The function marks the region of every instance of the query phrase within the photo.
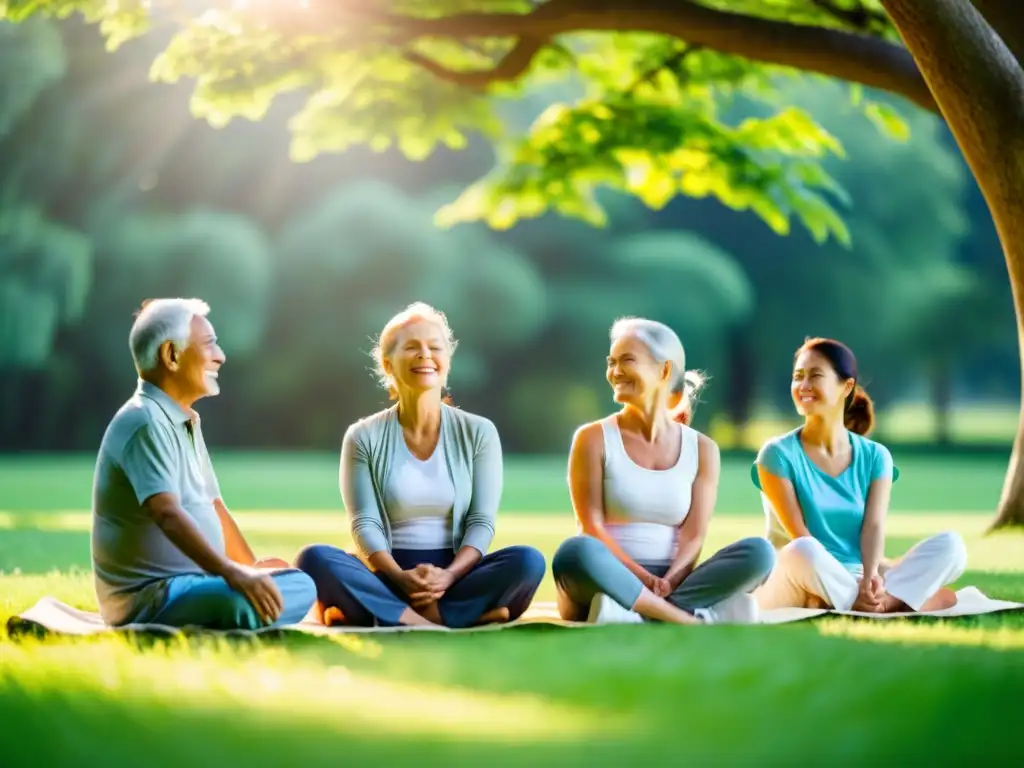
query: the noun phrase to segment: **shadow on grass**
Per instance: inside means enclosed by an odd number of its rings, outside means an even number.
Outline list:
[[[692,764],[846,764],[979,761],[986,765],[1019,764],[1019,748],[1012,727],[1024,675],[1019,655],[981,647],[908,647],[819,634],[813,624],[781,627],[613,627],[584,630],[523,630],[465,635],[422,633],[338,639],[294,637],[279,643],[184,641],[128,644],[110,639],[12,646],[0,683],[0,718],[16,739],[5,746],[5,764],[84,764],[176,766],[392,764],[525,764],[555,765],[682,760]]]

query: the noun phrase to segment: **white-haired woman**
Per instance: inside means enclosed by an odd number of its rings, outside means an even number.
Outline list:
[[[515,620],[527,609],[545,573],[545,559],[536,549],[517,545],[488,554],[502,491],[503,472],[500,439],[491,420],[456,409],[442,400],[456,343],[443,312],[417,302],[395,316],[385,326],[373,352],[378,374],[396,405],[350,425],[343,440],[340,473],[341,494],[350,518],[352,536],[364,560],[329,545],[315,545],[302,550],[296,563],[317,585],[319,607],[324,622],[358,625],[439,625],[458,628],[485,622]]]
[[[562,543],[551,564],[558,591],[558,607],[563,618],[601,623],[638,622],[647,619],[682,624],[709,622],[748,622],[756,620],[757,606],[749,593],[766,580],[774,564],[774,551],[766,539],[753,537],[729,545],[697,567],[717,493],[720,465],[718,445],[689,426],[693,394],[703,382],[699,374],[686,371],[684,348],[675,332],[662,323],[640,318],[623,318],[612,326],[606,377],[622,410],[604,419],[583,426],[576,432],[570,452],[568,477],[573,508],[582,534]]]

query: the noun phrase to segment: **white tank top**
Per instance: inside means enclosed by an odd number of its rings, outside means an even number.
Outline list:
[[[604,451],[603,499],[606,529],[628,556],[639,563],[668,563],[675,557],[678,541],[678,530],[690,510],[693,483],[698,472],[698,431],[679,423],[682,438],[679,459],[673,467],[663,470],[653,470],[640,467],[626,453],[616,416],[602,420]]]
[[[448,471],[443,442],[439,441],[432,455],[426,461],[416,458],[409,449],[403,438],[396,454],[396,465],[390,473],[387,486],[383,489],[385,507],[391,529],[393,549],[431,550],[452,548],[452,515],[455,496],[455,489]]]

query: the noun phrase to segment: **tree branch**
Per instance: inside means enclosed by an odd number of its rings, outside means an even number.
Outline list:
[[[658,73],[666,69],[682,65],[689,56],[702,50],[702,46],[696,45],[692,45],[683,48],[665,59],[657,65],[652,67],[640,75],[632,85],[626,90],[626,94],[633,94],[642,84],[651,82]]]
[[[880,25],[889,24],[886,15],[873,12],[863,6],[859,6],[857,10],[839,8],[828,0],[810,0],[811,4],[828,14],[837,20],[863,31],[870,31],[873,25]]]
[[[372,20],[387,26],[389,40],[409,42],[421,38],[512,37],[533,40],[535,55],[545,41],[566,33],[592,31],[646,32],[670,35],[691,43],[763,63],[797,68],[900,94],[927,110],[937,111],[936,103],[909,53],[898,45],[873,37],[843,31],[770,20],[711,9],[687,0],[552,0],[529,13],[465,13],[433,18],[390,16],[370,11]],[[471,73],[470,80],[475,86],[486,85],[489,76],[486,71]],[[367,13],[345,8],[341,3],[338,14],[351,20],[353,15],[367,17]],[[433,63],[436,74],[459,79],[463,73],[453,73]],[[497,75],[516,70],[510,64]],[[519,50],[523,56],[531,49],[525,45]],[[517,57],[517,67],[525,67]]]
[[[1024,68],[1024,16],[1021,12],[1023,4],[1018,0],[972,0],[973,5],[1000,37],[1014,55],[1020,65]]]
[[[549,41],[545,38],[521,37],[501,61],[489,70],[465,71],[454,70],[416,52],[405,52],[405,58],[441,79],[471,89],[481,89],[492,83],[514,80],[524,73],[531,65],[536,55]]]

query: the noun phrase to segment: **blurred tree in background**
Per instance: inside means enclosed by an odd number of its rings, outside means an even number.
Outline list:
[[[467,229],[444,233],[431,224],[432,207],[395,188],[375,182],[361,182],[341,188],[293,220],[278,236],[279,270],[272,335],[266,347],[267,353],[287,348],[289,365],[268,373],[265,392],[267,404],[300,401],[311,422],[290,439],[312,440],[317,444],[337,444],[348,417],[376,409],[387,397],[368,378],[373,365],[369,354],[377,333],[397,310],[419,299],[444,309],[461,342],[449,383],[456,392],[481,390],[493,374],[487,359],[526,343],[545,321],[546,299],[542,277],[529,260],[509,246],[494,242],[486,231]],[[282,437],[296,421],[285,407],[275,433]]]
[[[964,208],[968,175],[946,140],[941,123],[923,111],[908,111],[907,126],[914,140],[883,141],[869,129],[868,121],[839,84],[804,81],[781,85],[779,99],[822,116],[823,125],[843,144],[847,157],[827,159],[824,167],[850,198],[846,218],[855,246],[850,250],[831,240],[817,249],[806,235],[798,232],[788,238],[752,237],[739,214],[719,206],[696,206],[683,213],[684,225],[726,245],[737,255],[755,286],[776,282],[789,290],[758,291],[758,306],[746,331],[749,345],[763,352],[748,359],[745,377],[771,381],[775,402],[784,408],[789,402],[787,381],[793,352],[807,335],[826,335],[844,339],[856,350],[870,390],[883,404],[906,394],[906,382],[925,376],[938,409],[947,411],[953,387],[953,371],[943,360],[964,360],[981,348],[1012,344],[1011,306],[1005,292],[1006,278],[993,269],[983,276],[961,259],[961,248],[971,230]],[[987,304],[989,311],[961,318],[955,329],[943,321],[926,332],[925,327],[975,303]],[[761,360],[766,368],[753,368]]]
[[[10,219],[34,224],[0,228],[0,290],[46,295],[39,324],[5,300],[0,315],[10,408],[2,417],[2,448],[92,448],[134,379],[126,342],[132,312],[145,297],[178,293],[206,297],[229,356],[223,397],[204,404],[211,443],[336,449],[345,425],[386,402],[370,376],[372,340],[390,315],[413,300],[428,300],[447,312],[460,342],[451,380],[457,403],[495,418],[508,450],[564,452],[573,427],[612,408],[604,373],[608,326],[620,313],[653,316],[676,327],[688,349],[688,364],[712,376],[696,419],[729,446],[766,406],[787,412],[791,352],[807,334],[835,334],[853,345],[880,405],[929,399],[937,413],[937,438],[948,437],[950,404],[966,399],[1019,396],[1005,272],[983,203],[940,120],[878,91],[784,70],[786,37],[760,57],[710,38],[683,43],[650,31],[535,39],[424,40],[395,20],[354,5],[344,11],[366,34],[355,40],[322,23],[308,36],[312,15],[251,2],[245,16],[215,10],[170,35],[162,28],[107,53],[94,27],[73,21],[1,25],[0,188]],[[896,81],[862,69],[862,83],[901,90],[930,111],[935,105],[876,3],[704,3],[830,29],[862,31],[871,54],[893,56]],[[118,43],[134,30],[143,6],[113,4],[105,31]],[[9,13],[74,9],[80,2],[5,3]],[[523,12],[526,3],[472,3],[488,11]],[[18,355],[43,339],[36,369]],[[654,4],[640,4],[630,23],[646,24]],[[375,34],[407,29],[386,46]],[[22,409],[25,396],[48,405]],[[192,108],[220,130],[188,116]]]
[[[54,344],[62,326],[81,318],[92,276],[92,245],[87,235],[51,219],[35,201],[27,198],[8,174],[0,193],[0,445],[35,444],[42,422],[48,423],[44,392]],[[7,143],[19,130],[44,92],[63,78],[67,66],[61,36],[50,23],[37,18],[20,27],[0,26],[0,142]]]

